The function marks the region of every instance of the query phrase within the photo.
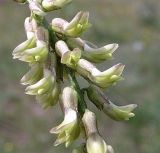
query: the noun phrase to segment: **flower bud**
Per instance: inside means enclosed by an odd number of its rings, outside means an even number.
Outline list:
[[[101,136],[99,135],[97,127],[96,118],[95,114],[92,112],[88,110],[86,110],[82,119],[82,121],[84,125],[87,137],[86,148],[87,146],[87,153],[106,153],[107,151],[107,146],[105,142]]]
[[[45,70],[44,74],[44,78],[41,79],[41,80],[34,84],[27,87],[26,90],[26,94],[33,95],[41,95],[46,93],[51,90],[55,82],[55,80],[50,71],[49,70]]]
[[[19,58],[19,60],[26,62],[32,63],[37,62],[42,62],[46,61],[46,60],[48,56],[48,51],[49,53],[47,45],[45,43],[39,42],[39,46],[34,48],[28,49],[27,49],[23,52],[21,54]]]
[[[36,1],[30,1],[29,3],[29,7],[32,12],[36,15],[41,16],[45,16],[46,15],[44,11],[43,10],[43,9],[40,4]]]
[[[19,45],[14,49],[12,54],[14,59],[18,58],[22,55],[20,54],[24,54],[23,53],[26,49],[30,49],[36,46],[36,41],[35,37],[33,37],[29,39]]]
[[[90,13],[86,12],[80,11],[82,12],[77,13],[77,15],[71,20],[69,24],[65,24],[64,27],[64,31],[65,35],[72,37],[77,37],[81,35],[89,26],[90,28],[90,25],[88,21],[89,15],[89,14]]]
[[[38,64],[31,65],[31,69],[23,76],[21,80],[21,84],[25,85],[29,84],[30,85],[34,84],[40,80],[42,78],[43,74],[43,66],[42,65],[37,63]]]
[[[61,56],[61,62],[62,64],[66,64],[68,66],[72,68],[75,68],[77,64],[77,63],[79,60],[81,56],[81,51],[77,48],[76,48],[72,51],[70,51],[66,43],[65,42],[60,40],[60,41],[57,42],[55,46],[57,54],[60,56]]]
[[[60,9],[71,2],[73,0],[43,0],[42,5],[42,6],[45,10],[46,11],[51,11],[55,10]]]
[[[138,106],[136,104],[132,104],[124,106],[118,106],[112,103],[99,88],[93,85],[89,85],[91,86],[86,89],[87,93],[87,95],[90,101],[92,101],[97,107],[98,108],[101,110],[107,115],[111,118],[117,121],[128,120],[130,119],[128,118],[134,117],[134,113],[131,112]]]
[[[61,104],[63,112],[64,112],[64,119],[62,123],[58,126],[51,129],[50,132],[56,134],[58,134],[58,137],[54,144],[56,146],[60,144],[65,143],[66,148],[67,147],[78,137],[80,133],[79,122],[78,115],[76,109],[77,111],[77,104],[78,102],[77,95],[76,91],[73,88],[69,87],[65,87],[63,91],[60,100]]]
[[[36,100],[41,104],[42,104],[43,109],[44,108],[48,108],[47,107],[56,105],[59,99],[60,89],[60,85],[59,87],[58,83],[54,83],[56,84],[54,85],[52,90],[48,93],[41,95],[36,96]]]

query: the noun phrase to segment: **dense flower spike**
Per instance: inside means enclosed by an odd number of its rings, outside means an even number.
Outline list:
[[[31,16],[26,18],[24,24],[27,39],[15,48],[12,53],[14,58],[28,63],[30,70],[22,77],[21,82],[22,85],[28,85],[25,90],[26,94],[35,96],[37,102],[42,105],[43,109],[56,105],[58,101],[64,115],[63,121],[57,126],[51,129],[50,133],[56,134],[57,138],[53,145],[57,146],[63,143],[67,147],[79,137],[82,131],[86,141],[74,149],[72,153],[114,153],[112,146],[106,144],[104,140],[99,133],[95,113],[89,111],[86,101],[85,92],[87,95],[89,100],[113,120],[120,121],[128,120],[135,115],[132,111],[135,109],[136,105],[132,104],[124,106],[118,106],[112,103],[105,95],[101,88],[106,89],[115,84],[122,79],[122,73],[124,69],[124,64],[119,63],[104,71],[99,70],[93,63],[101,63],[112,58],[113,54],[118,47],[116,43],[109,44],[99,47],[88,41],[81,39],[80,36],[90,27],[89,18],[89,13],[86,11],[81,11],[77,13],[73,19],[69,22],[61,18],[54,18],[50,24],[45,18],[48,12],[60,9],[68,4],[73,0],[13,0],[22,4],[28,4],[29,8],[31,12]],[[77,80],[77,76],[82,76],[90,85],[84,89]]]

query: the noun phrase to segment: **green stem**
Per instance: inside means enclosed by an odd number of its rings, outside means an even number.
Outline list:
[[[81,116],[83,116],[83,114],[84,114],[87,107],[87,105],[84,99],[84,94],[79,85],[75,75],[75,72],[71,69],[67,67],[66,67],[68,74],[70,80],[72,85],[77,92],[78,96],[78,111],[79,111]]]

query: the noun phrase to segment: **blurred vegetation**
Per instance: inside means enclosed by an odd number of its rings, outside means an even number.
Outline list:
[[[125,80],[121,82],[115,87],[110,88],[106,93],[109,97],[119,105],[124,104],[135,103],[139,105],[136,111],[136,117],[127,122],[123,123],[111,121],[108,117],[97,111],[101,132],[104,136],[106,141],[115,148],[115,153],[160,153],[160,147],[159,143],[160,139],[160,117],[159,113],[160,107],[160,62],[159,58],[160,48],[160,5],[159,0],[136,0],[132,1],[126,0],[77,0],[63,10],[55,13],[51,13],[48,18],[50,20],[57,16],[70,19],[80,10],[88,10],[90,13],[90,19],[92,26],[83,37],[99,45],[116,42],[121,46],[115,54],[115,58],[112,63],[110,61],[101,65],[100,68],[105,69],[114,63],[121,62],[127,66],[124,74]],[[53,145],[55,137],[48,132],[51,127],[60,123],[63,117],[58,107],[51,109],[44,110],[35,102],[33,98],[24,94],[24,88],[20,85],[19,80],[28,69],[25,64],[12,59],[12,51],[18,44],[26,39],[23,27],[23,20],[30,14],[26,6],[18,5],[10,0],[0,0],[0,87],[0,153],[61,153],[65,147],[61,146],[56,148]],[[91,106],[95,111],[96,109],[91,103]],[[71,153],[71,148],[66,151]]]

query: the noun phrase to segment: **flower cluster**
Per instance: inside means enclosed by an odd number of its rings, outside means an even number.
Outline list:
[[[137,106],[134,104],[123,106],[118,106],[112,103],[106,96],[102,90],[106,89],[123,79],[122,74],[124,68],[123,64],[119,63],[104,71],[100,71],[94,64],[97,63],[101,63],[112,58],[114,51],[118,48],[118,44],[110,44],[100,47],[98,47],[90,42],[82,39],[79,37],[90,27],[89,18],[89,12],[81,11],[76,14],[71,21],[67,21],[61,18],[54,18],[50,24],[46,21],[45,16],[48,12],[60,9],[71,2],[71,0],[13,0],[19,3],[28,4],[31,12],[31,16],[26,18],[24,24],[27,39],[19,45],[13,50],[13,58],[28,63],[30,70],[21,78],[21,84],[28,85],[25,90],[26,94],[36,96],[36,100],[45,108],[54,106],[58,101],[64,115],[64,120],[57,126],[52,128],[49,132],[57,135],[57,138],[54,144],[56,146],[65,143],[66,148],[67,147],[78,138],[83,131],[85,131],[86,142],[73,150],[73,153],[114,153],[113,148],[105,142],[99,133],[97,124],[96,115],[87,108],[85,93],[87,94],[88,99],[107,115],[111,118],[117,121],[130,120],[128,119],[134,116],[133,110]],[[81,88],[76,78],[77,76],[81,76],[90,83],[88,88]]]

